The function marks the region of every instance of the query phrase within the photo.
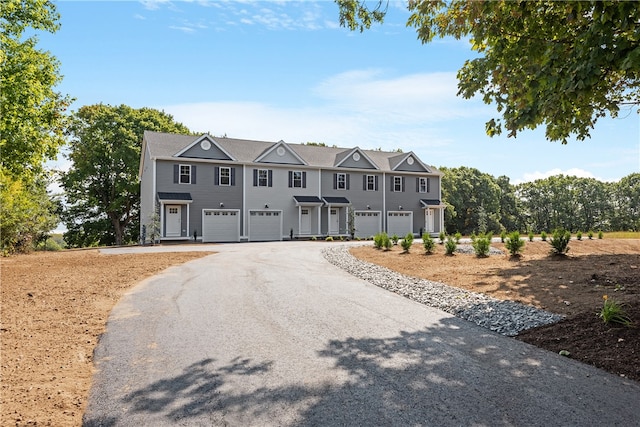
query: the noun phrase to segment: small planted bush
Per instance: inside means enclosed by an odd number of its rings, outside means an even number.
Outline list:
[[[374,245],[375,249],[382,249],[384,246],[384,242],[385,236],[388,240],[388,236],[383,232],[377,234],[373,237]]]
[[[525,245],[525,241],[521,239],[519,231],[515,231],[510,233],[507,238],[505,242],[505,246],[509,252],[511,256],[515,257],[520,255]]]
[[[547,240],[547,233],[544,231],[542,231],[541,234],[541,240],[546,242]]]
[[[577,240],[581,241],[582,239],[582,232],[580,231],[579,230],[576,234],[576,236]]]
[[[477,236],[472,236],[472,246],[477,257],[487,257],[489,254],[492,235],[489,233],[486,234],[481,234]]]
[[[382,242],[382,246],[385,250],[389,250],[391,249],[393,245],[392,241],[386,233],[383,233]]]
[[[422,235],[423,246],[425,251],[425,253],[429,254],[433,253],[434,247],[435,247],[435,243],[432,237],[427,233],[426,233]]]
[[[332,236],[327,236],[325,240],[329,242],[329,241],[333,241],[334,240]]]
[[[507,238],[508,234],[505,230],[503,230],[500,235],[501,242],[504,243],[506,238]]]
[[[399,236],[396,235],[398,234],[394,234],[391,238],[392,241],[394,245],[398,245],[397,244],[399,240]]]
[[[460,232],[456,232],[454,236],[455,238],[456,244],[459,244],[462,237],[462,234]]]
[[[553,255],[565,255],[569,250],[568,246],[571,238],[571,234],[569,231],[562,229],[556,229],[553,234],[549,242],[552,248],[550,253]]]
[[[450,236],[446,237],[445,247],[445,251],[446,255],[453,255],[455,252],[457,248],[457,243],[454,237]]]
[[[592,240],[594,235],[593,231],[591,230],[589,231],[588,231],[587,235],[589,240]]]
[[[444,244],[446,236],[444,231],[441,231],[439,234],[439,242],[440,244]]]
[[[535,234],[534,236],[534,234],[531,230],[528,234],[529,241],[532,242],[533,242]]]
[[[414,237],[412,233],[408,233],[404,238],[401,243],[401,245],[405,252],[409,252],[411,247],[413,243]]]
[[[598,233],[598,239],[603,239],[604,234],[602,233],[604,232],[600,231]]]
[[[632,322],[629,316],[624,310],[621,305],[612,299],[609,299],[607,295],[603,295],[604,302],[600,312],[599,316],[606,324],[612,323],[616,323],[620,324],[624,326],[631,326]]]

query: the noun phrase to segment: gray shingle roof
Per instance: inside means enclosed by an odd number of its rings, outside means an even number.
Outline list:
[[[144,131],[144,141],[152,158],[167,158],[172,157],[199,139],[203,135],[183,135]],[[287,143],[290,148],[311,167],[334,168],[353,148],[326,147],[301,144]],[[211,137],[219,146],[230,154],[241,163],[254,163],[259,156],[279,142],[250,140],[222,137]],[[391,172],[400,160],[410,153],[387,152],[375,150],[360,150],[383,172]],[[441,172],[432,166],[428,166],[433,174],[441,174]],[[414,157],[418,158],[414,153]]]

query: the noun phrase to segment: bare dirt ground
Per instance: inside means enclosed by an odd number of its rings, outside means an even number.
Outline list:
[[[1,285],[0,314],[0,426],[80,426],[93,373],[93,352],[100,334],[104,332],[108,314],[120,297],[139,281],[171,266],[210,254],[205,252],[185,252],[129,255],[102,255],[96,250],[82,251],[42,252],[0,259],[0,281]]]
[[[434,254],[426,255],[419,240],[407,255],[400,246],[394,246],[391,251],[376,250],[372,245],[353,248],[351,253],[359,258],[411,276],[423,278],[487,294],[499,299],[517,301],[567,316],[562,322],[522,332],[517,339],[554,352],[568,351],[571,357],[618,375],[640,381],[640,239],[606,239],[602,240],[571,240],[567,257],[550,257],[550,243],[541,241],[527,242],[521,257],[516,259],[503,255],[494,255],[484,258],[463,254],[445,255],[443,246],[438,244]],[[605,324],[597,315],[603,306],[603,294],[621,304],[634,323],[634,328]],[[493,243],[493,247],[508,252],[501,243]]]
[[[162,253],[127,255],[100,255],[97,250],[37,253],[0,259],[0,425],[80,426],[93,371],[92,354],[110,310],[123,294],[139,281],[170,266],[207,255],[203,252]],[[387,252],[375,250],[372,244],[352,249],[354,255],[412,276],[422,277],[505,299],[512,299],[566,315],[567,319],[557,324],[525,332],[517,338],[552,351],[568,350],[573,358],[640,382],[640,329],[608,326],[595,315],[601,309],[604,293],[623,304],[633,320],[640,326],[640,240],[572,240],[568,258],[548,258],[549,244],[544,242],[527,242],[520,260],[510,259],[507,255],[478,258],[472,255],[445,256],[441,245],[437,245],[435,255],[425,255],[418,241],[407,255],[397,246]],[[494,247],[504,249],[503,245],[494,243]]]

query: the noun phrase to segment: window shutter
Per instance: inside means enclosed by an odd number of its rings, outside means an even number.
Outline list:
[[[220,184],[219,179],[220,168],[219,167],[215,167],[214,170],[214,185],[218,186]]]
[[[179,165],[177,164],[175,164],[173,170],[173,180],[174,184],[177,184],[179,181]]]
[[[235,186],[235,168],[230,168],[230,181],[231,186]]]
[[[268,170],[268,187],[272,187],[272,170]]]
[[[401,191],[404,192],[405,190],[405,177],[401,177]]]
[[[367,175],[363,175],[363,191],[366,191],[367,189]]]
[[[191,184],[196,184],[196,165],[191,165]]]
[[[350,174],[346,174],[346,190],[349,190],[350,188]]]
[[[288,171],[288,186],[289,188],[293,187],[293,171]]]
[[[375,187],[375,191],[378,191],[378,176],[375,176],[375,181],[374,185]]]
[[[258,171],[259,170],[255,169],[253,171],[253,186],[258,186]]]
[[[426,178],[427,190],[427,192],[430,192],[430,178]]]
[[[302,188],[306,188],[306,171],[303,171],[302,174]]]
[[[395,183],[394,176],[391,176],[390,179],[390,187],[392,192],[395,192]]]
[[[416,192],[419,192],[420,190],[420,177],[416,177]]]
[[[333,176],[333,189],[337,189],[337,173],[334,173]]]

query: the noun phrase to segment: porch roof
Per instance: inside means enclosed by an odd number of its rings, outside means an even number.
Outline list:
[[[335,206],[346,206],[350,205],[350,201],[345,197],[332,197],[326,196],[321,199],[328,205]]]
[[[426,208],[431,207],[431,208],[438,207],[446,207],[446,205],[442,204],[440,200],[436,199],[420,199],[420,203],[422,207],[422,208]]]
[[[293,196],[294,199],[296,203],[296,206],[319,206],[323,204],[323,202],[319,197],[315,196]]]
[[[190,193],[176,192],[157,192],[158,199],[164,202],[170,201],[183,202],[191,202],[193,201],[192,197]]]

